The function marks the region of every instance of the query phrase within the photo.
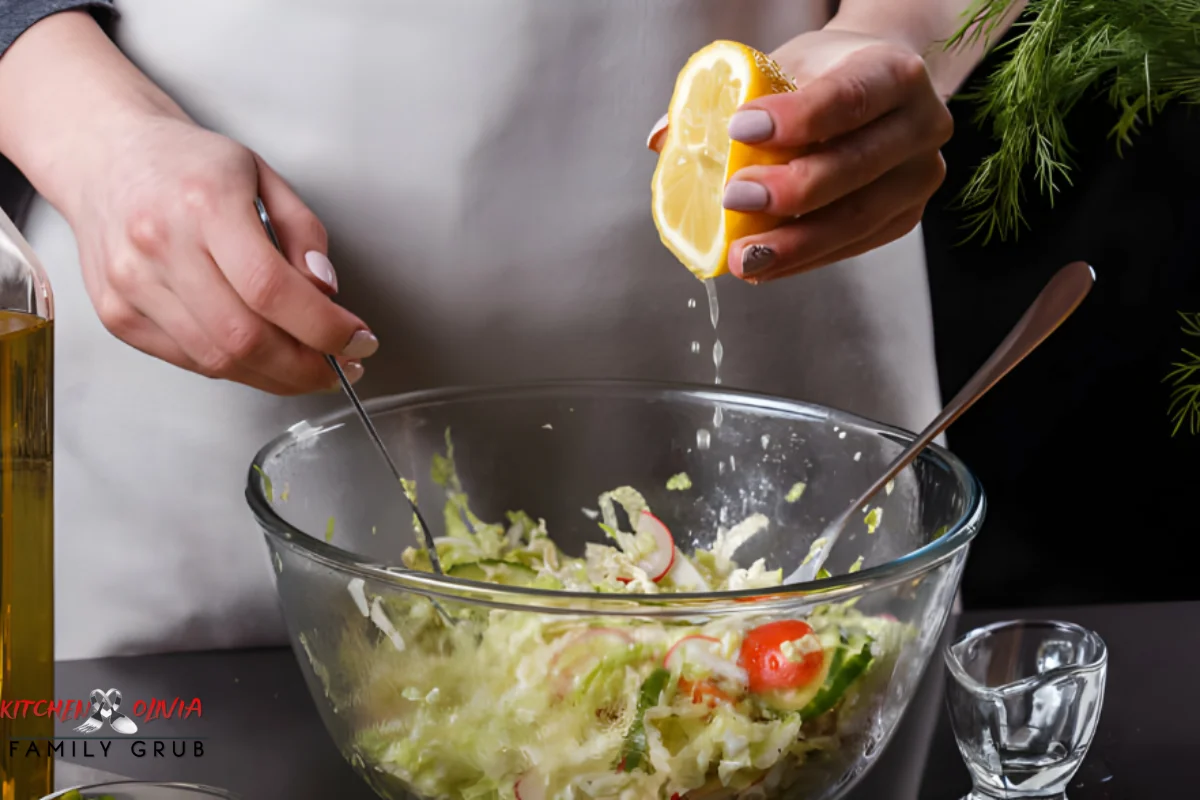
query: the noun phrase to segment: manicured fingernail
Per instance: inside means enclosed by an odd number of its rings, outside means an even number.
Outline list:
[[[747,212],[760,211],[766,208],[770,199],[767,189],[762,184],[746,181],[732,181],[726,185],[723,201],[724,208],[729,210]]]
[[[668,125],[668,117],[665,113],[654,125],[649,135],[647,142],[647,146],[650,150],[657,151],[661,148],[661,139]]]
[[[312,274],[329,287],[332,291],[336,292],[338,287],[336,274],[330,259],[324,254],[316,250],[305,253],[305,263]]]
[[[742,143],[752,144],[762,142],[770,139],[774,132],[774,126],[772,118],[766,111],[752,109],[737,112],[731,117],[728,127],[728,131],[731,138]]]
[[[362,364],[356,361],[345,361],[340,363],[343,373],[352,385],[356,383],[362,378],[364,371]],[[329,394],[334,394],[338,393],[342,390],[342,386],[340,378],[334,375],[329,386],[323,392]]]
[[[772,265],[777,257],[775,251],[764,245],[750,245],[743,250],[742,255],[740,277],[747,277],[761,273]]]
[[[341,356],[348,359],[360,359],[365,358],[375,353],[380,345],[377,339],[371,332],[365,330],[356,331],[342,351]]]

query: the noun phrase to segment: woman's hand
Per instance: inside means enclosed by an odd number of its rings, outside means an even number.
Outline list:
[[[753,100],[736,113],[730,123],[731,136],[741,142],[769,148],[804,148],[803,154],[784,165],[743,168],[726,185],[724,207],[740,211],[764,211],[787,221],[774,230],[737,241],[730,247],[729,268],[736,276],[753,283],[769,281],[851,258],[899,238],[918,226],[926,203],[944,179],[945,167],[939,149],[952,136],[952,117],[935,89],[921,57],[905,46],[854,33],[827,29],[797,37],[771,55],[796,80],[798,91]],[[657,130],[650,138],[654,150],[662,136]]]
[[[231,140],[174,117],[140,117],[125,123],[99,148],[104,155],[83,174],[79,192],[65,211],[78,239],[85,286],[104,325],[115,336],[144,352],[203,375],[241,382],[275,394],[298,394],[333,386],[337,380],[322,354],[339,356],[350,379],[362,377],[361,359],[374,353],[379,344],[362,321],[330,300],[337,286],[322,225],[281,178],[255,154]],[[288,257],[280,256],[265,233],[253,204],[260,195]]]
[[[361,361],[379,347],[365,323],[329,299],[338,288],[322,225],[290,188],[261,158],[236,142],[202,128],[127,61],[86,13],[68,12],[49,17],[29,28],[0,60],[0,147],[67,218],[77,238],[86,290],[107,330],[139,350],[202,375],[240,382],[271,393],[289,396],[333,387],[337,380],[322,354],[338,356],[352,381],[362,376]],[[261,195],[287,256],[281,256],[268,239],[253,203]]]

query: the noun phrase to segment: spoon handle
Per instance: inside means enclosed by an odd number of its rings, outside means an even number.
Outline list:
[[[1094,284],[1095,272],[1087,263],[1077,260],[1059,270],[992,355],[934,420],[902,452],[876,480],[822,534],[823,544],[815,548],[808,559],[784,582],[792,583],[812,580],[820,570],[849,519],[903,470],[936,438],[1060,326],[1079,306]]]
[[[360,422],[364,427],[376,450],[384,460],[398,486],[403,489],[403,478],[395,462],[391,456],[338,361],[334,356],[326,354],[325,359],[337,377],[344,393],[350,401]],[[404,491],[405,498],[421,529],[424,541],[417,543],[426,545],[433,571],[439,575],[443,573],[433,536],[424,518],[412,498]],[[283,250],[261,198],[255,198],[255,206],[264,230],[274,247],[282,254]]]

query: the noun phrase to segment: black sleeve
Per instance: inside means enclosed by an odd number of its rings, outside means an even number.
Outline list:
[[[37,22],[55,13],[77,9],[87,10],[104,26],[111,24],[117,15],[113,0],[0,0],[0,57],[27,30]],[[8,160],[0,156],[0,206],[20,227],[31,196],[30,187],[24,178]]]
[[[77,9],[88,10],[102,23],[109,23],[115,14],[114,0],[0,0],[0,54],[4,53],[16,40],[23,33],[34,24],[44,18],[58,12]]]

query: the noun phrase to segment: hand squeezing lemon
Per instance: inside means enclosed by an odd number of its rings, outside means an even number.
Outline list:
[[[722,200],[727,180],[747,166],[785,164],[797,156],[798,150],[760,148],[732,140],[727,129],[732,115],[744,104],[759,97],[796,90],[794,84],[768,56],[750,47],[730,41],[717,41],[694,54],[680,72],[667,114],[667,126],[652,184],[652,214],[663,243],[700,280],[726,274],[730,244],[741,238],[771,230],[782,221],[766,213],[746,213],[724,209]]]

